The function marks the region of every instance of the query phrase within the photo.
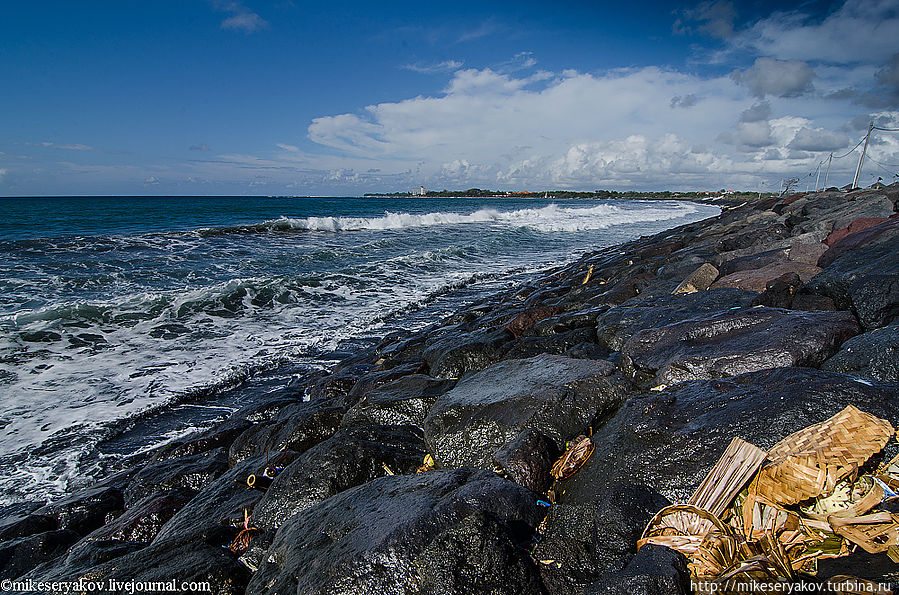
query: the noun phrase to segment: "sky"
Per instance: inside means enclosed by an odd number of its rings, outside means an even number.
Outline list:
[[[827,186],[851,183],[868,125],[899,129],[899,0],[631,2],[573,0],[529,1],[376,2],[332,0],[156,0],[152,2],[30,0],[5,4],[0,33],[0,196],[83,195],[268,195],[351,196],[371,192],[481,188],[504,190],[780,190],[784,178],[799,177],[799,190],[822,185],[832,152]],[[899,181],[899,132],[874,130],[859,184]]]

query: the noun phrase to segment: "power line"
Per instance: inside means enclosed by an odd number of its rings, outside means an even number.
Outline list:
[[[899,132],[899,128],[887,128],[875,126],[873,126],[873,129],[883,131],[895,132]]]
[[[868,136],[861,138],[857,145],[844,154],[839,156],[835,156],[834,159],[839,159],[847,156],[853,152],[864,142],[867,137]]]
[[[890,168],[899,168],[899,165],[891,164],[885,164],[881,162],[880,162],[869,155],[868,158],[869,159],[874,162],[883,167]]]

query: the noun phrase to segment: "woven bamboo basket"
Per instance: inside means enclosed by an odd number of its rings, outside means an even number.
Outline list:
[[[648,543],[667,546],[680,552],[689,557],[693,556],[698,550],[706,536],[711,532],[715,532],[730,535],[730,528],[717,517],[708,511],[689,504],[676,504],[667,506],[661,510],[651,519],[638,542],[638,549]]]
[[[839,480],[853,473],[871,457],[884,447],[894,432],[893,426],[887,421],[861,411],[853,406],[849,406],[829,419],[807,427],[792,434],[775,445],[768,453],[769,463],[763,466],[753,484],[753,488],[759,496],[779,505],[793,504],[831,492]]]
[[[691,497],[688,503],[708,511],[720,518],[731,504],[735,497],[757,472],[766,459],[766,452],[759,448],[739,438],[734,438],[718,461]]]

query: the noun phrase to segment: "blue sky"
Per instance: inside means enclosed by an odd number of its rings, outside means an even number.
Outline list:
[[[0,195],[182,194],[349,195],[378,191],[480,187],[516,190],[553,188],[638,190],[728,188],[777,190],[783,177],[800,177],[802,187],[822,160],[848,152],[866,132],[868,122],[899,129],[899,0],[776,2],[510,2],[318,2],[294,0],[192,0],[147,2],[30,0],[6,5],[0,25]],[[899,173],[899,133],[874,132],[862,184]],[[850,182],[858,152],[833,162],[828,184]]]

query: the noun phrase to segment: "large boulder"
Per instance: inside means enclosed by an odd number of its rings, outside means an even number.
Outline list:
[[[659,296],[628,302],[611,309],[599,316],[596,320],[598,341],[613,351],[619,351],[634,334],[644,329],[653,328],[729,310],[748,307],[757,294],[752,292],[729,288],[694,293]]]
[[[590,595],[688,595],[693,593],[686,557],[677,551],[662,546],[648,545],[642,548],[627,567],[622,571],[611,573],[590,587],[587,592]]]
[[[672,501],[686,501],[735,436],[767,450],[781,439],[802,428],[824,420],[850,405],[895,423],[899,422],[899,401],[895,397],[899,385],[856,380],[849,376],[807,368],[788,367],[749,373],[726,379],[699,380],[681,384],[658,393],[645,394],[631,399],[594,435],[595,451],[579,472],[556,486],[562,502],[579,502],[588,500],[605,487],[618,483],[638,483],[650,486]]]
[[[345,411],[342,407],[334,405],[326,398],[313,401],[291,403],[277,409],[270,419],[252,426],[239,435],[232,443],[229,450],[229,459],[232,465],[249,457],[287,450],[300,453],[333,435],[337,429]]]
[[[124,491],[124,500],[127,507],[144,498],[178,488],[183,488],[197,492],[228,469],[228,457],[225,449],[217,449],[212,451],[148,464],[137,473]]]
[[[438,378],[458,378],[469,372],[481,370],[498,360],[500,348],[516,338],[513,332],[505,328],[479,330],[469,333],[453,333],[446,335],[428,346],[423,353],[423,357],[429,367],[431,376]]]
[[[822,365],[821,369],[888,381],[899,381],[899,323],[895,323],[854,337],[845,342],[837,353]]]
[[[429,409],[438,397],[455,386],[455,381],[435,379],[421,374],[412,374],[393,381],[369,392],[344,414],[341,425],[345,427],[361,425],[422,425]]]
[[[523,546],[542,516],[537,495],[490,472],[458,469],[427,472],[415,475],[383,477],[337,495],[291,518],[278,531],[265,561],[248,585],[247,594],[309,593],[335,595],[365,593],[405,594],[436,593],[467,595],[486,592],[502,595],[541,592],[539,577]]]
[[[899,249],[899,218],[885,224],[867,229],[859,234],[871,233],[881,228],[881,233],[869,243],[849,251],[826,265],[825,269],[806,284],[804,290],[831,297],[839,308],[851,308],[865,329],[872,329],[887,325],[894,320],[899,312],[899,260],[895,257]],[[834,250],[858,234],[853,234],[837,244],[821,257],[823,261]]]
[[[552,505],[544,522],[545,531],[534,551],[534,558],[541,562],[539,567],[545,587],[553,595],[574,595],[584,593],[585,589],[606,574],[624,569],[637,551],[637,541],[654,514],[671,502],[645,486],[633,485],[614,485],[594,495],[591,501]]]
[[[623,401],[629,387],[610,362],[578,359],[549,355],[541,355],[529,359],[505,361],[461,380],[454,389],[439,397],[432,407],[425,421],[425,437],[430,451],[440,466],[449,467],[469,466],[487,469],[494,468],[494,453],[529,428],[537,429],[563,449],[566,440],[586,430],[616,410]]]
[[[290,464],[277,476],[253,511],[253,525],[265,530],[276,529],[295,514],[305,510],[341,492],[392,472],[397,474],[412,473],[422,462],[426,450],[419,430],[406,426],[359,426],[341,429],[329,439],[309,449]]]
[[[260,490],[248,489],[246,479],[251,474],[260,474],[266,465],[266,457],[261,456],[247,459],[236,465],[207,486],[196,495],[161,527],[154,539],[154,544],[169,543],[185,543],[195,539],[196,534],[203,532],[211,532],[221,527],[236,527],[242,524],[245,513],[250,513],[263,494]],[[227,545],[228,536],[218,545]]]
[[[755,307],[727,312],[642,331],[633,336],[622,349],[622,370],[639,380],[668,385],[703,378],[719,378],[757,370],[793,366],[818,366],[835,352],[844,341],[860,332],[856,319],[848,312],[802,312],[763,307]]]
[[[60,556],[74,543],[79,539],[79,535],[72,530],[55,530],[20,538],[0,544],[0,579],[14,579],[33,569],[40,564],[54,559]]]

